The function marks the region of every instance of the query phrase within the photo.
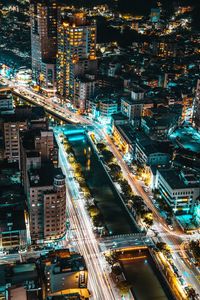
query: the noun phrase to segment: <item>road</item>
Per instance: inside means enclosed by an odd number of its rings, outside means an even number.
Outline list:
[[[60,165],[66,177],[67,185],[67,203],[68,211],[70,218],[70,225],[75,228],[73,237],[71,235],[71,244],[83,255],[86,262],[89,273],[89,286],[93,294],[93,300],[112,300],[121,299],[121,297],[110,279],[105,259],[99,248],[99,246],[92,229],[92,225],[86,209],[84,206],[84,200],[79,197],[79,193],[76,182],[69,175],[71,169],[67,159],[66,153],[61,143],[57,132],[55,130],[55,135],[59,146],[60,160]],[[88,120],[70,110],[65,106],[61,106],[59,103],[55,103],[46,97],[41,96],[25,87],[19,87],[12,85],[13,91],[16,95],[21,96],[26,100],[43,107],[49,111],[66,120],[76,123],[91,125],[91,121]],[[6,84],[13,84],[7,80]],[[11,261],[13,258],[11,255]]]
[[[12,263],[16,261],[21,261],[21,262],[25,261],[30,258],[37,258],[41,256],[39,255],[43,255],[49,252],[49,250],[39,250],[37,251],[31,251],[19,253],[7,254],[4,255],[2,252],[0,255],[0,264],[5,264]]]
[[[119,295],[116,291],[110,279],[108,271],[107,271],[105,259],[101,252],[99,248],[98,242],[95,236],[92,228],[93,228],[90,218],[85,207],[85,201],[80,195],[79,189],[75,180],[70,173],[71,167],[67,159],[67,155],[61,142],[59,137],[60,131],[55,129],[55,135],[59,148],[59,160],[62,170],[66,177],[67,193],[67,203],[70,220],[70,226],[75,229],[74,231],[75,235],[72,239],[72,242],[76,240],[77,246],[77,250],[84,256],[87,266],[89,273],[89,287],[93,294],[93,299],[104,300],[113,300],[120,299]]]
[[[134,192],[142,197],[147,206],[151,209],[154,215],[154,228],[163,241],[169,245],[173,251],[172,254],[174,262],[178,269],[180,274],[182,274],[186,282],[194,287],[198,292],[200,289],[200,284],[198,280],[197,270],[193,264],[189,266],[183,255],[183,250],[181,246],[184,241],[188,240],[188,236],[184,235],[177,227],[174,232],[170,231],[164,219],[160,215],[158,211],[153,204],[147,193],[143,189],[139,181],[133,177],[127,165],[124,161],[121,154],[116,147],[108,134],[103,130],[101,126],[86,118],[73,112],[65,106],[61,106],[59,103],[55,103],[46,97],[39,95],[28,88],[24,87],[19,87],[13,86],[13,89],[16,94],[21,95],[26,99],[38,105],[42,106],[53,113],[55,113],[62,118],[69,121],[93,126],[98,135],[107,142],[108,146],[115,156],[122,169],[124,177],[127,179]],[[84,234],[87,232],[91,238],[90,248],[88,250],[88,246],[84,246],[84,251],[88,262],[90,265],[90,249],[93,256],[96,257],[97,268],[102,271],[100,264],[100,260],[98,246],[96,249],[96,240],[92,232],[92,227],[86,215],[82,215],[84,210],[81,206],[82,201],[76,201],[76,207],[72,200],[70,210],[72,214],[72,220],[80,230],[77,231],[80,240],[84,239]],[[101,274],[100,280],[104,287],[107,286],[106,294],[108,298],[109,292],[108,284],[105,283],[107,279]],[[93,280],[93,287],[95,284],[99,285],[100,283],[96,277],[95,273],[90,267]],[[102,297],[102,291],[99,291],[99,297]],[[7,79],[8,85],[13,83]],[[63,163],[63,168],[66,174],[65,166]],[[80,220],[84,220],[83,224],[80,224]],[[112,294],[110,299],[114,299]],[[101,299],[107,299],[106,297]],[[81,250],[80,244],[79,246]]]
[[[196,291],[200,291],[199,273],[198,272],[193,264],[189,265],[187,260],[183,254],[183,248],[180,246],[188,239],[188,235],[184,234],[179,228],[174,228],[177,229],[173,232],[169,230],[165,221],[160,215],[159,212],[154,205],[148,194],[143,189],[140,182],[132,175],[127,165],[124,161],[121,154],[114,144],[112,140],[109,135],[104,132],[104,137],[110,149],[113,153],[117,160],[122,170],[124,176],[129,183],[132,189],[137,195],[141,196],[148,207],[152,210],[154,217],[154,228],[160,237],[161,237],[162,241],[169,245],[172,251],[172,255],[174,262],[178,269],[180,274],[188,284],[193,286]]]

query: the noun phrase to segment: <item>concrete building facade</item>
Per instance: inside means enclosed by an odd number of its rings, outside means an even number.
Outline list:
[[[197,199],[200,195],[200,183],[196,176],[191,172],[182,171],[171,168],[169,169],[158,169],[157,171],[155,188],[157,188],[163,198],[172,209],[173,209],[174,213],[186,213],[193,212],[196,204]]]
[[[195,128],[197,128],[198,131],[200,131],[200,79],[198,79],[197,83],[196,92],[194,100],[193,109],[193,124]]]

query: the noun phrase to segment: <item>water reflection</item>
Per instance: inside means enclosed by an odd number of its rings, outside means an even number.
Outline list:
[[[135,254],[130,257],[125,257],[127,258],[120,259],[120,263],[123,269],[125,276],[127,280],[131,284],[133,293],[136,300],[173,300],[172,296],[169,290],[166,290],[166,288],[160,274],[156,271],[154,263],[148,252],[142,253]]]
[[[126,234],[138,231],[127,213],[122,205],[118,195],[115,190],[104,170],[97,156],[94,152],[86,136],[82,135],[73,135],[69,137],[70,143],[75,153],[77,160],[81,164],[86,181],[87,184],[91,191],[92,195],[95,199],[102,214],[103,214],[105,223],[110,234]]]

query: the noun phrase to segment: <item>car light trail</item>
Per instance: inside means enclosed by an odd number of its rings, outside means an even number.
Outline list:
[[[109,276],[104,268],[103,263],[104,258],[102,254],[99,249],[97,241],[92,230],[92,225],[88,214],[86,210],[84,201],[79,195],[79,191],[76,184],[75,180],[71,178],[69,180],[69,171],[71,168],[69,163],[63,146],[59,138],[58,132],[56,129],[54,130],[57,142],[59,146],[60,161],[60,165],[66,177],[67,181],[68,190],[67,191],[67,204],[70,218],[70,222],[75,229],[76,237],[76,241],[78,250],[84,257],[88,268],[89,274],[89,286],[92,290],[94,299],[103,300],[114,300],[119,299],[119,296],[112,287],[112,283]]]

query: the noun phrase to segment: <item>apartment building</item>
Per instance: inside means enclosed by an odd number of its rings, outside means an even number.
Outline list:
[[[27,196],[27,202],[30,219],[30,227],[31,239],[33,243],[37,243],[52,240],[56,240],[62,237],[66,231],[66,195],[65,178],[58,166],[58,147],[53,135],[53,131],[49,130],[41,130],[37,128],[24,132],[21,137],[21,156],[20,163],[21,175],[25,192]]]
[[[20,116],[14,115],[6,115],[3,126],[4,126],[3,130],[4,134],[4,150],[5,148],[4,154],[5,158],[10,162],[17,162],[19,161],[20,153],[20,132],[27,130],[28,126],[28,124],[27,120]]]
[[[57,89],[59,94],[66,98],[70,99],[76,107],[80,108],[80,103],[75,100],[77,100],[74,94],[75,88],[75,81],[77,77],[85,75],[86,73],[91,74],[95,74],[97,69],[96,50],[96,25],[94,21],[89,21],[84,14],[80,12],[66,17],[61,23],[58,28],[58,44],[57,67]]]
[[[32,242],[41,242],[53,240],[56,240],[63,237],[66,231],[66,194],[65,177],[62,173],[61,169],[55,168],[50,164],[45,164],[39,169],[30,169],[28,172],[29,189],[28,192],[29,203],[30,221],[30,226],[31,238]]]

